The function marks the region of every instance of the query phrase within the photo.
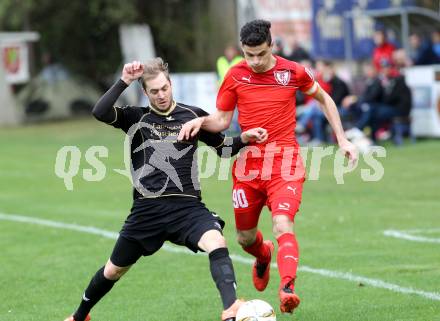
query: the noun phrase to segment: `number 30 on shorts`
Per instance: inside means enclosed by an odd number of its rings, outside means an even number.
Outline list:
[[[245,194],[243,189],[234,189],[232,194],[233,204],[234,208],[247,208],[249,205]]]

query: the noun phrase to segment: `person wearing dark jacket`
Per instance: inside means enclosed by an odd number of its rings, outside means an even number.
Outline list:
[[[434,50],[431,42],[422,38],[419,34],[413,33],[409,38],[410,50],[409,54],[411,61],[413,65],[427,65],[436,64],[440,63],[440,58],[436,54]]]
[[[344,81],[335,74],[333,73],[329,82],[331,86],[331,96],[337,106],[340,106],[344,98],[350,94],[350,92],[348,86],[345,81]]]
[[[383,91],[382,82],[373,64],[368,63],[363,66],[363,71],[365,79],[365,88],[363,92],[360,96],[350,95],[344,98],[341,104],[340,113],[344,121],[352,123],[357,128],[362,130],[364,128],[369,124],[371,118],[374,105],[382,101]]]
[[[295,36],[294,37],[293,35],[289,37],[288,42],[289,42],[290,52],[285,58],[292,61],[299,62],[303,61],[304,60],[310,60],[311,58],[310,54],[301,46]]]
[[[376,92],[378,101],[365,103],[367,107],[363,112],[361,117],[355,126],[361,130],[368,125],[371,127],[371,138],[375,140],[378,129],[386,123],[392,122],[399,119],[408,119],[411,110],[412,102],[412,94],[410,89],[407,85],[404,76],[400,74],[396,74],[395,70],[389,61],[385,60],[381,64],[382,67],[380,77],[382,89],[382,92],[379,96],[379,91],[378,84],[374,83],[374,87],[370,88],[370,98]]]

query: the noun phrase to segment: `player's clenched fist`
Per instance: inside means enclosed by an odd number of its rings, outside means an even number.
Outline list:
[[[249,143],[251,142],[262,143],[266,141],[268,137],[268,134],[266,129],[258,127],[259,128],[253,128],[246,131],[241,134],[241,139],[243,143]]]
[[[144,71],[144,66],[141,62],[137,61],[133,61],[132,63],[128,63],[124,65],[121,78],[127,85],[129,85],[134,81],[141,77]]]

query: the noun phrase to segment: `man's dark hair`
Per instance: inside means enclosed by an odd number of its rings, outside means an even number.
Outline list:
[[[240,35],[240,40],[242,44],[253,47],[258,46],[266,42],[270,46],[272,42],[271,33],[270,34],[271,22],[264,20],[254,20],[247,23],[241,28]]]

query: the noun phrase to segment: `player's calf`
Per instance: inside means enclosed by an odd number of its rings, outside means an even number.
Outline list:
[[[87,320],[90,310],[98,303],[101,298],[109,292],[117,280],[111,280],[107,279],[104,275],[104,267],[100,268],[91,280],[87,288],[84,293],[80,304],[77,310],[73,315],[73,321],[80,321]]]
[[[209,253],[210,269],[212,277],[219,291],[222,301],[224,309],[229,307],[234,304],[237,299],[236,294],[236,281],[233,267],[232,262],[229,256],[228,248],[219,248]]]

